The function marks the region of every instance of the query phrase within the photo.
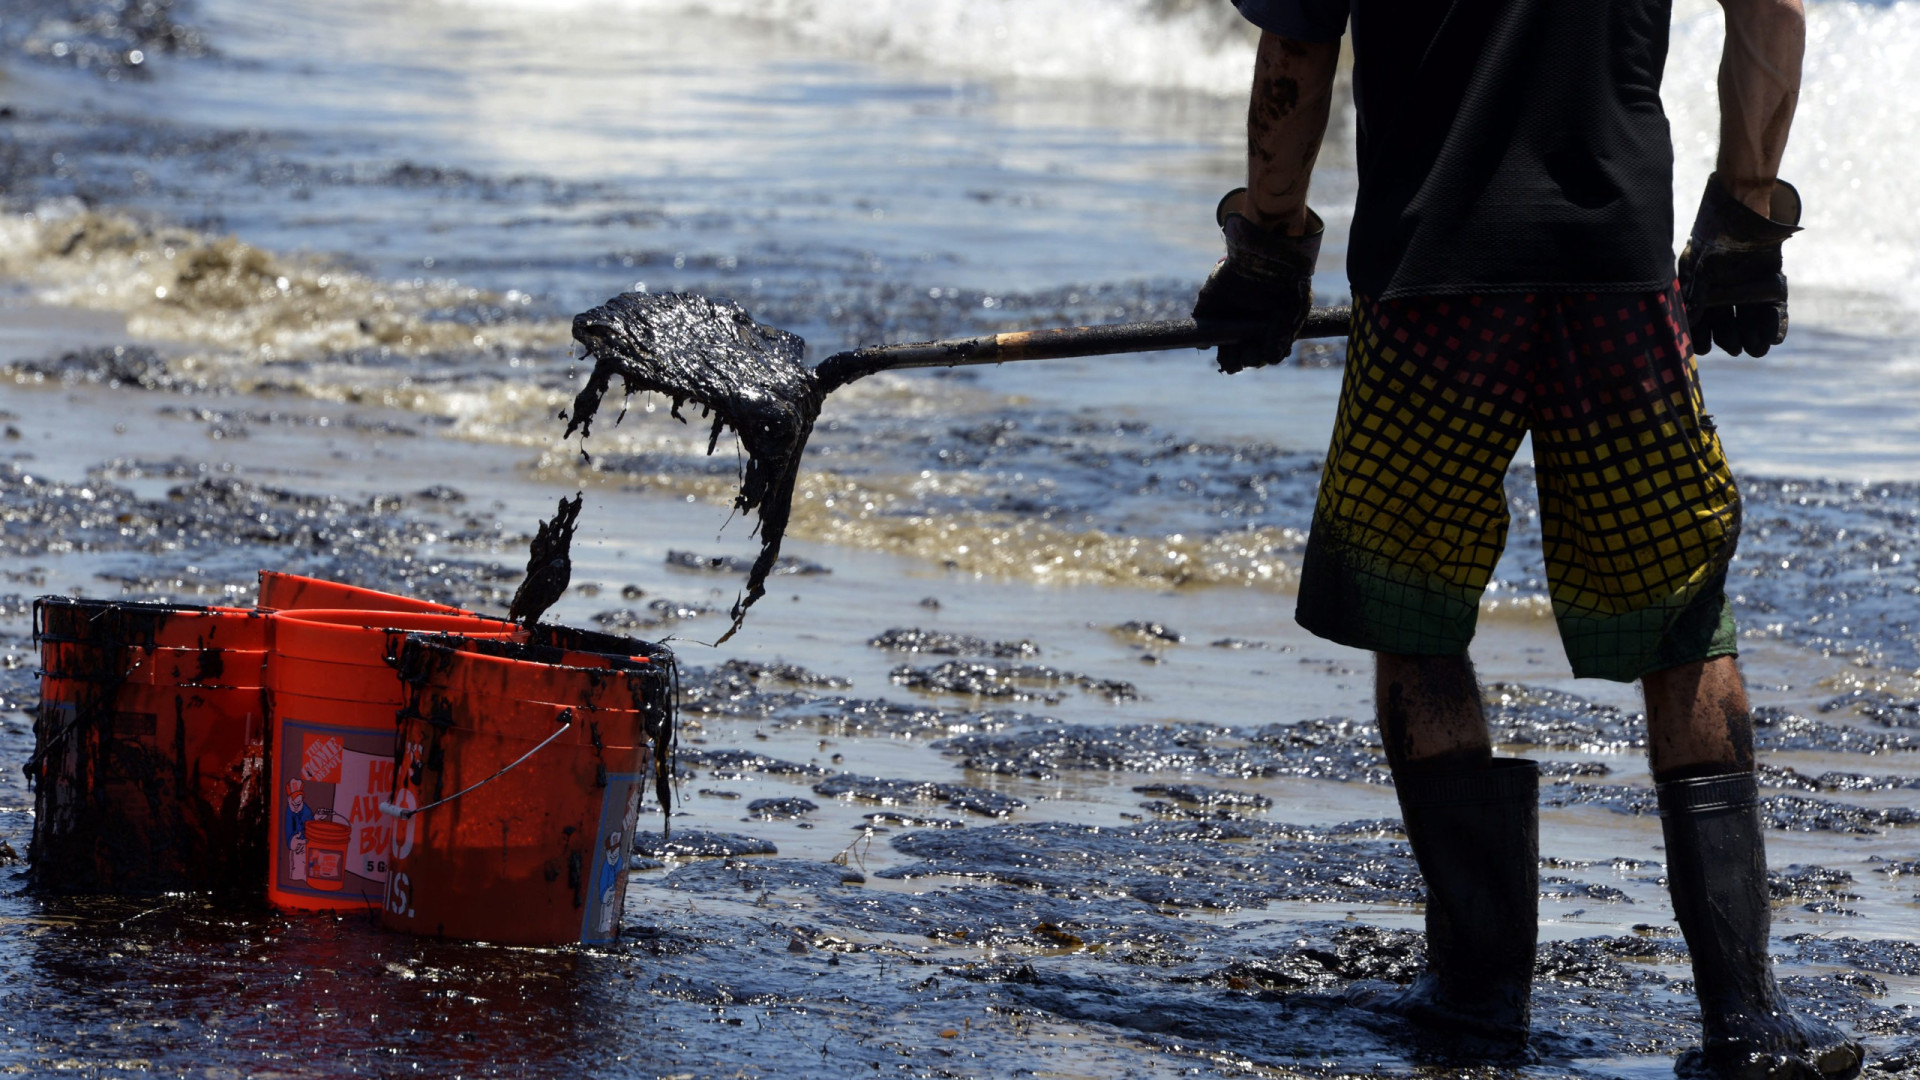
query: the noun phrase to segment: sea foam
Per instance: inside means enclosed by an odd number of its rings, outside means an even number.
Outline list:
[[[1245,94],[1257,35],[1226,0],[441,0],[529,14],[586,13],[596,9],[757,22],[846,58],[908,62],[964,80],[1037,79],[1095,84],[1149,93]],[[1920,159],[1910,135],[1920,128],[1920,1],[1821,0],[1808,4],[1809,35],[1804,87],[1783,172],[1805,196],[1807,231],[1789,246],[1788,272],[1798,289],[1797,316],[1867,334],[1910,335],[1920,329],[1920,182]],[[1717,73],[1724,34],[1722,8],[1711,0],[1676,0],[1664,94],[1676,148],[1676,248],[1683,242],[1718,143]],[[1345,218],[1351,207],[1329,206],[1330,217]]]

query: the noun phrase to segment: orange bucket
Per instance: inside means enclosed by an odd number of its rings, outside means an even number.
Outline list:
[[[259,584],[256,605],[259,609],[274,611],[315,609],[342,610],[459,613],[462,609],[406,596],[366,589],[328,580],[263,570],[259,572]]]
[[[190,607],[44,597],[35,603],[34,628],[42,659],[42,700],[28,776],[37,791],[32,860],[34,887],[51,891],[155,892],[201,890],[240,894],[256,891],[265,860],[265,798],[261,786],[267,730],[262,666],[266,618],[247,609]]]
[[[601,667],[584,668],[549,662],[550,649],[489,642],[461,645],[416,636],[405,643],[399,666],[409,685],[409,705],[400,715],[400,768],[393,773],[394,794],[383,809],[405,833],[396,843],[381,922],[409,933],[519,945],[605,942],[619,935],[632,840],[644,791],[664,773],[654,766],[670,752],[673,708],[670,653],[638,660],[600,655]]]
[[[390,795],[395,761],[395,714],[406,701],[405,688],[391,665],[409,632],[433,632],[502,639],[525,634],[516,624],[467,613],[413,612],[354,609],[281,611],[271,616],[266,682],[273,699],[272,742],[268,773],[273,822],[268,831],[268,901],[282,910],[307,911],[369,908],[381,902],[395,833],[394,822],[377,808]]]
[[[307,841],[303,878],[312,889],[338,893],[344,886],[353,830],[350,824],[333,819],[317,819],[307,823],[305,832]]]

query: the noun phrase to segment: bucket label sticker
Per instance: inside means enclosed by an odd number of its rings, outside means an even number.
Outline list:
[[[279,748],[281,775],[288,778],[276,797],[276,888],[304,895],[378,897],[384,893],[394,844],[411,844],[411,824],[383,814],[379,805],[390,797],[394,771],[392,732],[283,721],[284,738]]]
[[[646,776],[639,773],[609,774],[594,847],[580,940],[586,944],[612,941],[618,934],[628,881],[629,856]]]

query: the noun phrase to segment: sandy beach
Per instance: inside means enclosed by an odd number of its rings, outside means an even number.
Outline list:
[[[29,1075],[860,1076],[1485,1075],[1345,1001],[1352,986],[1418,973],[1422,896],[1372,722],[1371,660],[1295,627],[1292,591],[1341,373],[1335,349],[1229,380],[1196,353],[874,377],[833,398],[812,443],[781,573],[733,639],[715,648],[756,543],[730,510],[738,458],[649,398],[610,404],[584,447],[557,418],[587,373],[566,332],[570,315],[625,289],[723,294],[808,340],[812,360],[850,344],[1183,314],[1218,241],[1206,215],[1237,167],[1230,69],[1248,54],[1232,22],[1170,4],[1103,21],[1083,64],[992,47],[994,31],[953,15],[944,59],[923,12],[880,36],[832,3],[745,18],[726,5],[200,2],[102,28],[56,0],[32,0],[0,25],[0,758],[27,759],[38,695],[29,606],[37,594],[250,603],[258,568],[317,574],[502,614],[555,499],[585,493],[571,588],[550,619],[669,643],[682,666],[679,784],[669,838],[648,806],[618,945],[549,951],[406,939],[357,916],[298,917],[220,907],[200,897],[70,898],[24,892],[33,799],[16,767],[0,776],[0,1066]],[[1911,94],[1842,135],[1813,121],[1790,160],[1829,231],[1810,228],[1791,342],[1762,360],[1714,358],[1702,377],[1747,499],[1747,531],[1730,579],[1756,712],[1782,986],[1797,1005],[1857,1031],[1884,1076],[1920,1069],[1920,844],[1920,577],[1920,340],[1912,195],[1867,150]],[[1508,477],[1513,532],[1473,652],[1502,747],[1543,761],[1541,945],[1530,1077],[1659,1077],[1696,1036],[1685,948],[1670,918],[1635,687],[1571,678],[1545,600],[1530,465]],[[1812,12],[1828,48],[1896,70],[1920,40],[1913,7],[1824,0]],[[1681,8],[1668,101],[1684,150],[1702,121],[1703,9]],[[1842,202],[1890,198],[1907,224],[1863,240]],[[1865,93],[1837,61],[1824,60],[1815,119]],[[1330,151],[1329,221],[1351,209],[1350,139]],[[1063,1],[995,12],[1023,34],[1079,14]],[[1140,34],[1165,40],[1117,82],[1100,58],[1149,53]]]

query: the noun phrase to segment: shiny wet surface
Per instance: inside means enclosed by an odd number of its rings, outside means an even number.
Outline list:
[[[1224,382],[1199,355],[1121,358],[866,380],[833,399],[813,435],[784,561],[741,636],[714,650],[755,545],[744,521],[725,522],[740,462],[643,396],[603,416],[586,448],[557,436],[585,368],[566,355],[568,317],[635,283],[725,296],[826,350],[1026,325],[1180,316],[1215,246],[1206,215],[1237,167],[1239,106],[1226,96],[1000,79],[912,60],[870,61],[773,24],[612,5],[532,18],[510,6],[206,4],[119,32],[61,30],[65,0],[37,0],[0,27],[7,100],[0,406],[0,759],[25,760],[37,690],[25,617],[37,593],[244,601],[261,565],[503,611],[556,495],[588,491],[559,621],[672,641],[688,668],[673,836],[638,838],[623,944],[607,950],[526,950],[406,940],[357,917],[306,919],[212,908],[184,896],[130,900],[31,898],[0,868],[0,1067],[82,1075],[1476,1075],[1468,1064],[1345,1001],[1355,984],[1408,981],[1420,965],[1418,888],[1371,727],[1367,659],[1295,630],[1290,592],[1339,379],[1336,355]],[[1760,362],[1707,360],[1707,396],[1744,478],[1748,525],[1732,578],[1757,702],[1781,974],[1793,1001],[1851,1026],[1889,1064],[1920,1047],[1916,906],[1916,520],[1911,321],[1895,271],[1861,290],[1832,223],[1806,240],[1791,345]],[[1684,951],[1670,920],[1633,691],[1569,679],[1545,617],[1529,475],[1510,484],[1515,542],[1484,612],[1477,659],[1503,749],[1544,761],[1539,1008],[1530,1076],[1665,1076],[1692,1034]],[[1904,9],[1825,4],[1821,32],[1897,57]],[[12,767],[0,774],[0,839],[24,855],[30,795]],[[1895,206],[1882,164],[1822,133],[1829,182],[1843,163]],[[177,23],[199,35],[136,66],[122,61]],[[1345,149],[1315,188],[1340,215]],[[1809,117],[1852,91],[1829,72]]]

